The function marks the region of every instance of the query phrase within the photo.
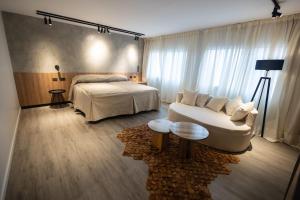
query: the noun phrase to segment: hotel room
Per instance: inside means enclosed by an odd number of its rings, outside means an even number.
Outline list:
[[[161,199],[270,200],[300,200],[300,0],[294,0],[162,0],[93,0],[89,1],[77,0],[0,0],[0,11],[0,200],[69,200],[80,199],[87,200],[106,199],[123,200]]]

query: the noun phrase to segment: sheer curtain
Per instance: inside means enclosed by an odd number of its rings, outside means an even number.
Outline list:
[[[300,15],[296,15],[293,19],[293,23],[292,30],[289,34],[288,48],[287,53],[285,59],[285,66],[277,83],[275,88],[278,95],[273,94],[273,98],[270,104],[270,111],[268,117],[268,121],[266,129],[266,138],[272,141],[277,141],[279,140],[296,147],[300,149]]]
[[[238,95],[242,96],[245,102],[250,100],[256,85],[260,77],[264,75],[265,71],[259,71],[255,70],[255,64],[257,59],[279,59],[284,58],[287,50],[287,43],[289,36],[286,31],[291,31],[292,23],[283,23],[276,21],[271,21],[270,23],[256,22],[250,22],[245,24],[241,24],[229,26],[203,31],[202,41],[203,41],[201,45],[204,50],[199,68],[200,68],[197,78],[199,91],[212,94],[212,95],[234,97]],[[272,95],[276,81],[280,72],[276,71],[271,71],[272,82],[271,95]]]
[[[257,59],[287,59],[290,55],[295,54],[297,47],[292,47],[298,41],[296,36],[299,31],[299,14],[297,15],[286,16],[275,20],[263,20],[231,25],[210,29],[153,38],[145,40],[145,45],[143,69],[144,78],[151,85],[160,89],[162,102],[172,102],[175,100],[176,92],[186,89],[192,89],[204,93],[208,93],[215,96],[227,96],[231,98],[239,95],[246,101],[250,101],[253,92],[260,77],[264,75],[264,71],[255,71],[255,63]],[[285,90],[287,83],[287,71],[290,67],[287,61],[283,71],[272,71],[268,74],[272,77],[270,96],[271,97],[269,113],[275,113],[277,117],[272,116],[267,118],[267,126],[269,127],[272,121],[278,124],[284,120],[279,120],[278,108],[285,99],[281,97]],[[274,128],[268,135],[269,139],[276,141],[284,136],[284,128]],[[256,131],[260,133],[261,115],[259,115],[258,124]],[[297,84],[295,79],[292,84]]]
[[[198,67],[199,61],[199,47],[195,44],[199,43],[199,32],[182,33],[168,37],[158,38],[146,40],[144,50],[144,54],[143,67],[144,65],[142,74],[149,84],[159,89],[161,93],[161,99],[165,102],[172,102],[175,98],[178,91],[184,88],[194,89],[196,81],[194,74]]]

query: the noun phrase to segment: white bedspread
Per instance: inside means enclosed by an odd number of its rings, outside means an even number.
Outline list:
[[[71,87],[70,99],[73,103],[75,109],[78,109],[85,113],[86,121],[95,121],[109,117],[120,115],[137,113],[143,111],[158,110],[160,105],[159,91],[155,88],[139,84],[129,81],[120,81],[116,82],[87,83],[78,83]]]

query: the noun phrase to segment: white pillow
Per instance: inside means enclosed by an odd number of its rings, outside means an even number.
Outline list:
[[[242,104],[242,100],[240,96],[236,97],[235,99],[231,100],[228,101],[225,106],[226,114],[230,116],[232,116],[236,109]]]
[[[200,107],[204,107],[207,102],[209,98],[209,95],[207,94],[200,94],[200,92],[197,96],[196,102],[196,106]]]
[[[208,103],[206,106],[208,108],[214,111],[218,112],[222,111],[221,110],[224,106],[228,100],[226,97],[213,97]]]
[[[251,127],[252,127],[255,121],[257,114],[258,116],[258,112],[255,108],[249,112],[246,118],[246,124]]]
[[[240,107],[244,110],[248,112],[252,111],[254,108],[254,102],[249,102],[247,103],[241,104],[241,106]]]
[[[232,121],[239,121],[244,119],[248,114],[248,113],[252,111],[254,107],[254,102],[248,102],[250,103],[243,104],[237,108],[235,112],[233,114],[230,119]]]
[[[188,105],[194,106],[197,98],[197,92],[193,91],[184,90],[183,95],[183,99],[182,97],[181,103]]]
[[[176,99],[176,103],[180,103],[183,97],[183,93],[182,92],[178,92],[180,93],[177,93]]]

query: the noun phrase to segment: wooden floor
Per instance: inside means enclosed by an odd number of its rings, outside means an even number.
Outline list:
[[[20,123],[16,141],[12,165],[6,196],[6,200],[25,199],[32,200],[36,199],[45,200],[106,199],[136,199],[140,200],[148,199],[148,193],[145,187],[148,172],[147,167],[142,161],[136,161],[131,158],[122,156],[123,144],[116,138],[116,134],[124,128],[137,126],[147,122],[152,119],[167,117],[167,105],[163,105],[159,112],[148,112],[130,116],[124,116],[103,120],[94,124],[86,123],[82,115],[75,113],[71,108],[53,109],[46,107],[22,110]],[[209,187],[214,199],[230,200],[239,199],[261,199],[282,200],[298,152],[284,144],[271,143],[259,137],[255,137],[252,141],[253,149],[239,156],[241,160],[240,164],[230,166],[233,172],[229,175],[220,175]]]

